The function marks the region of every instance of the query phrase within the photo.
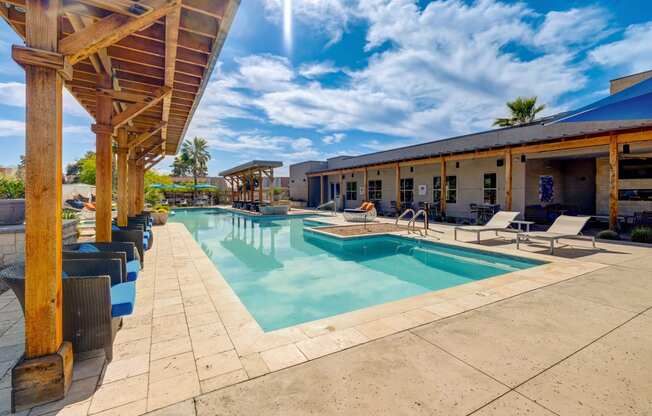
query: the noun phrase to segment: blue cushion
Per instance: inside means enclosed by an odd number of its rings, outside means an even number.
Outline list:
[[[112,227],[112,231],[120,231],[120,229],[117,225],[113,224]]]
[[[144,231],[144,237],[148,239],[148,241],[151,237],[151,232],[149,231]]]
[[[149,248],[149,240],[147,238],[143,238],[143,246],[144,250],[148,250]]]
[[[69,277],[68,273],[64,271],[62,271],[62,279],[65,278]]]
[[[135,282],[125,282],[112,286],[110,290],[112,309],[111,313],[112,317],[118,317],[132,314],[134,308],[136,291]]]
[[[138,273],[141,269],[140,265],[140,261],[136,260],[132,260],[127,262],[126,266],[127,274],[127,280],[130,281],[134,281],[138,278]]]
[[[78,249],[79,252],[88,253],[96,253],[101,251],[98,248],[91,244],[81,244]]]

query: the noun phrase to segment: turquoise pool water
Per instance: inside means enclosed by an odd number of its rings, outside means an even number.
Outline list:
[[[480,251],[392,236],[379,236],[342,240],[321,235],[305,229],[321,223],[307,217],[250,217],[221,210],[179,210],[169,221],[184,223],[264,331],[270,331],[346,312],[535,266],[542,263],[522,258],[489,254]]]

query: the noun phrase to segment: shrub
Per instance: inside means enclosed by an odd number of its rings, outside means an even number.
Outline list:
[[[160,204],[164,197],[164,195],[159,189],[153,188],[149,188],[145,191],[145,195],[144,197],[146,202],[151,205],[154,206]]]
[[[636,242],[652,244],[652,228],[646,227],[638,227],[633,230],[631,234],[631,241]]]
[[[79,218],[79,214],[77,211],[69,209],[63,209],[62,212],[62,219],[67,220],[72,220],[77,219]]]
[[[10,177],[6,176],[0,176],[0,199],[19,199],[25,197],[25,190],[23,181],[17,178]]]
[[[161,213],[165,213],[169,212],[169,207],[167,206],[162,205],[158,205],[153,208],[154,210],[154,212]]]
[[[620,236],[617,232],[610,230],[604,230],[599,232],[596,236],[596,238],[600,239],[609,240],[620,240]]]

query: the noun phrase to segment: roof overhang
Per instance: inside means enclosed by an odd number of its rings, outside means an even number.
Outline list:
[[[226,170],[219,173],[220,176],[235,176],[239,174],[242,174],[253,171],[264,170],[278,168],[283,166],[283,162],[279,161],[253,160]]]

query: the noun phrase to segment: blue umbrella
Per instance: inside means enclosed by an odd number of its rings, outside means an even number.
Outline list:
[[[162,189],[165,187],[166,187],[166,185],[160,184],[156,183],[158,184],[152,184],[148,186],[149,188]]]
[[[634,85],[624,90],[574,111],[551,123],[566,122],[592,122],[626,120],[652,120],[652,78]]]
[[[207,184],[198,184],[194,187],[197,189],[216,189],[217,187],[213,185]]]

